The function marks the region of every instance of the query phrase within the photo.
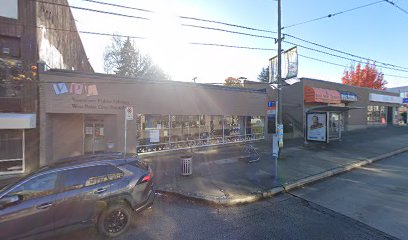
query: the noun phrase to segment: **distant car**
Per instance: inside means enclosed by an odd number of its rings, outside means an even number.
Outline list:
[[[44,233],[57,232],[62,229],[85,226],[95,224],[99,232],[106,237],[115,237],[126,231],[131,223],[133,211],[140,211],[151,206],[155,197],[153,182],[153,173],[149,166],[135,157],[123,158],[121,154],[99,154],[66,159],[54,165],[45,167],[7,186],[0,190],[0,239],[18,239],[35,237]]]

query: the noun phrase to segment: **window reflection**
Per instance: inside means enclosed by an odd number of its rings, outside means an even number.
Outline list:
[[[138,142],[137,153],[143,153],[179,149],[220,144],[255,140],[264,138],[264,117],[260,116],[232,116],[210,115],[149,115],[147,114],[138,116],[137,127],[138,131],[137,136]]]

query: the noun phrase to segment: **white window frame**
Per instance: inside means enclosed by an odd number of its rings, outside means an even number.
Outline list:
[[[25,171],[25,130],[23,129],[16,129],[22,131],[22,158],[10,159],[6,159],[0,160],[0,162],[18,161],[21,161],[22,166],[22,170],[10,171],[0,171],[0,176],[3,175],[13,174],[24,173]]]

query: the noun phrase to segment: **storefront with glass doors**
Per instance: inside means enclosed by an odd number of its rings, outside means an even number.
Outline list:
[[[41,82],[40,99],[43,103],[40,116],[44,127],[40,129],[41,136],[40,151],[41,165],[66,157],[84,154],[90,154],[115,151],[123,152],[125,142],[125,107],[133,107],[133,119],[126,122],[127,130],[126,148],[128,152],[143,154],[206,146],[220,145],[248,141],[263,140],[265,136],[265,121],[267,102],[267,97],[265,91],[249,89],[169,81],[145,81],[100,74],[83,74],[72,72],[63,72],[54,71],[41,73]]]

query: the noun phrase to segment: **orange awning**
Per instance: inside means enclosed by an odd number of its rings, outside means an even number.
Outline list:
[[[305,86],[304,91],[304,101],[306,102],[327,103],[335,104],[337,103],[341,103],[340,93],[338,92],[339,91],[320,88]]]

